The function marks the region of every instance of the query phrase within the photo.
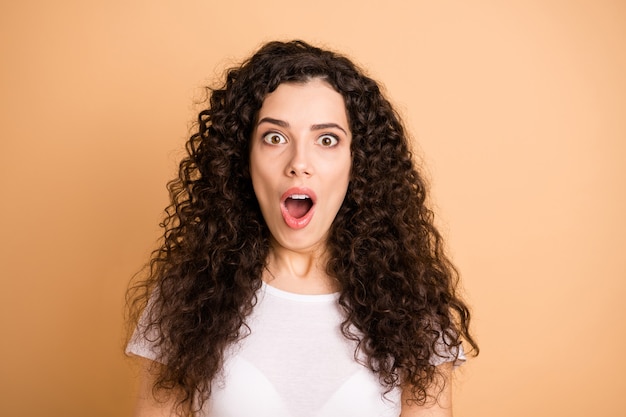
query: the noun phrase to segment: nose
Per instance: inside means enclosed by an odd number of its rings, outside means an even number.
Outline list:
[[[294,176],[298,177],[302,176],[306,177],[313,174],[313,169],[310,156],[310,150],[308,150],[305,143],[297,143],[292,147],[291,152],[290,159],[286,167],[286,175],[292,177]]]

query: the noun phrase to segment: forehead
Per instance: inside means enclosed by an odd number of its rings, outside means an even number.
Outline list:
[[[290,82],[281,84],[272,92],[265,97],[258,115],[259,119],[266,116],[278,118],[287,118],[295,121],[303,119],[320,118],[327,122],[331,121],[347,125],[347,113],[344,98],[327,82],[322,79],[315,78],[309,81],[294,83]]]

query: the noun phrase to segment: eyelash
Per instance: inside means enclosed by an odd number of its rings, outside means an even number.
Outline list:
[[[323,134],[325,135],[321,135],[316,141],[316,142],[324,147],[332,147],[336,146],[339,142],[339,138],[336,135],[332,134]],[[324,138],[331,138],[333,142],[332,144],[328,145],[324,145],[321,143]]]
[[[265,133],[262,137],[262,140],[266,143],[272,145],[276,145],[286,143],[287,140],[283,134],[276,132],[273,131]],[[316,143],[324,147],[333,147],[337,145],[340,141],[339,137],[333,134],[327,133],[322,135],[317,138]],[[320,142],[325,138],[330,138],[332,142],[330,145],[324,145]],[[280,137],[280,141],[276,143],[272,143],[271,139],[274,136]]]
[[[277,132],[270,132],[266,133],[262,136],[262,140],[266,143],[272,145],[276,145],[282,143],[286,143],[286,138],[281,134]],[[270,138],[273,136],[277,136],[281,139],[279,143],[272,143]]]

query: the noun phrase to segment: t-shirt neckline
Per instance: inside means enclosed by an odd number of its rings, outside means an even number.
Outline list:
[[[323,302],[336,301],[339,297],[340,293],[339,292],[324,294],[304,294],[294,293],[279,289],[268,284],[264,281],[262,281],[262,290],[267,294],[281,298],[294,301],[305,302]]]

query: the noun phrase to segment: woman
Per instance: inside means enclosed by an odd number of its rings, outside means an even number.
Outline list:
[[[202,416],[451,416],[451,372],[454,364],[463,360],[462,339],[477,353],[477,346],[469,332],[469,310],[455,293],[457,273],[444,254],[440,236],[433,224],[433,213],[425,206],[425,185],[412,160],[402,123],[376,84],[343,56],[298,41],[268,43],[239,67],[228,70],[224,87],[211,91],[209,106],[198,116],[198,130],[187,142],[188,155],[180,164],[179,177],[168,185],[172,199],[163,225],[165,232],[161,247],[153,253],[148,277],[129,291],[131,323],[138,323],[127,351],[142,358],[142,385],[136,416],[148,416],[195,413]]]

